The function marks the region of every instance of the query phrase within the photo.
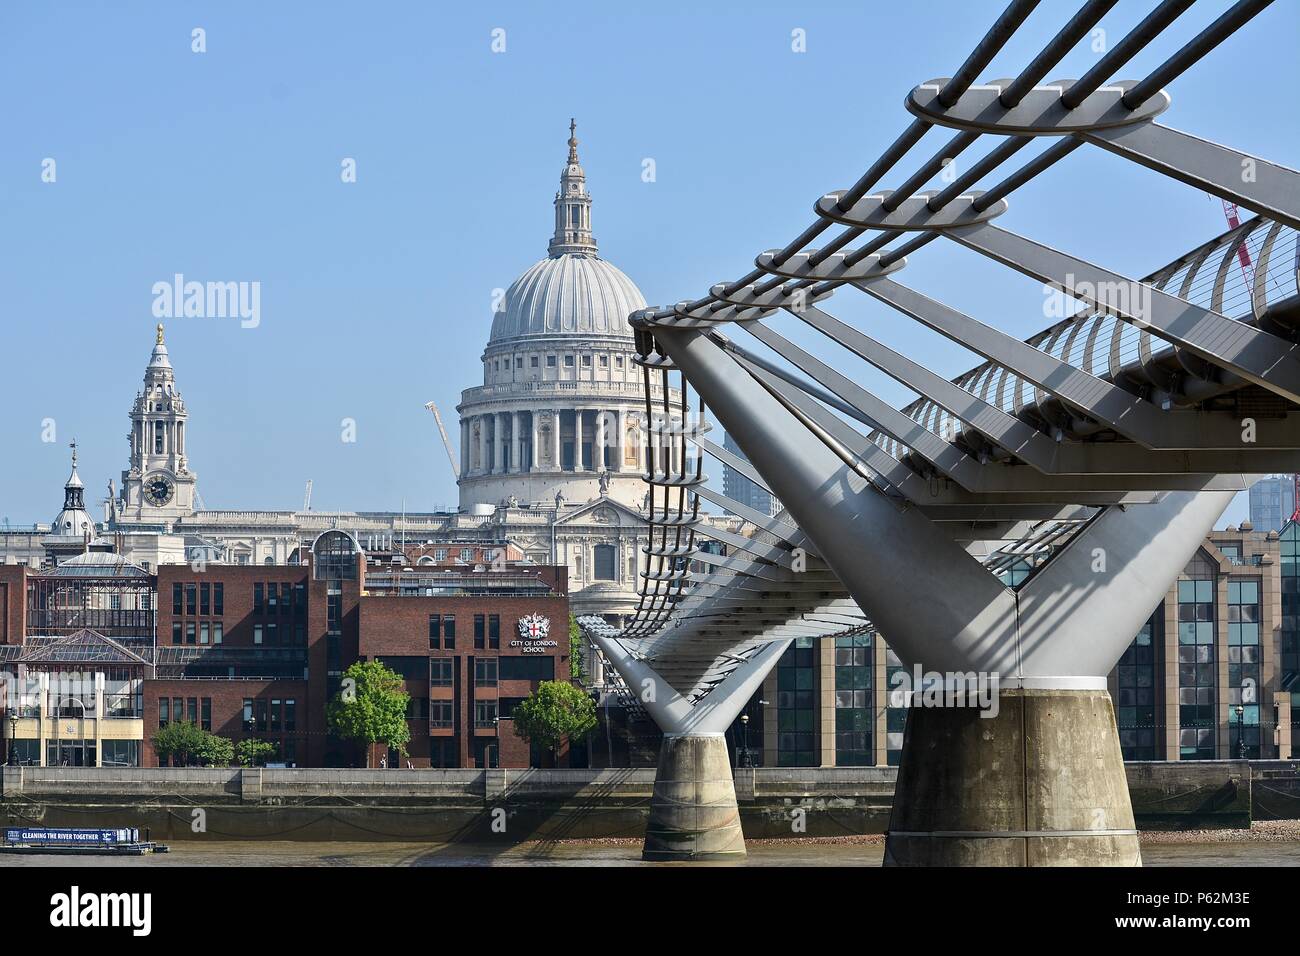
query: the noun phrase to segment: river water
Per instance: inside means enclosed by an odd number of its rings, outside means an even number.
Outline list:
[[[883,842],[839,844],[814,841],[785,840],[752,842],[743,861],[712,864],[686,863],[646,863],[640,860],[640,842],[597,843],[579,842],[531,843],[508,847],[462,844],[377,843],[321,843],[277,841],[204,842],[188,841],[172,844],[170,853],[139,857],[8,855],[0,857],[0,866],[132,866],[155,867],[188,866],[594,866],[832,866],[881,866]],[[1300,866],[1300,842],[1205,842],[1143,845],[1145,866]]]

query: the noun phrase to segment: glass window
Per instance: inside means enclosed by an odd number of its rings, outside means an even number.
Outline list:
[[[186,616],[194,616],[197,611],[197,590],[195,584],[185,584],[185,594]]]
[[[869,766],[874,764],[873,739],[872,671],[873,659],[872,638],[870,634],[835,638],[834,682],[836,766]]]
[[[158,700],[159,710],[159,726],[164,725],[170,722],[170,707],[169,698],[163,697]]]
[[[496,687],[498,682],[498,658],[475,658],[475,687]]]
[[[554,680],[555,659],[551,656],[533,655],[509,656],[498,659],[498,672],[500,680],[512,680],[533,681]]]
[[[441,644],[441,616],[437,614],[430,614],[428,617],[429,639],[429,649],[439,649]]]
[[[500,616],[497,614],[490,614],[488,620],[488,631],[489,647],[492,649],[499,649],[500,645]]]
[[[1163,602],[1143,627],[1121,657],[1116,667],[1117,698],[1114,703],[1122,751],[1125,760],[1153,760],[1163,756],[1164,722],[1158,716],[1156,695],[1161,673],[1161,655],[1164,614]]]
[[[179,617],[182,613],[182,609],[183,605],[182,598],[183,591],[181,582],[172,584],[172,614]]]
[[[254,591],[253,614],[264,614],[265,598],[265,589],[263,583],[258,582],[254,584]]]
[[[224,614],[224,587],[223,583],[214,583],[213,588],[213,613],[219,616]]]
[[[357,575],[357,548],[352,538],[345,532],[334,530],[323,533],[314,546],[315,576],[317,580],[355,580]]]
[[[212,710],[212,702],[210,697],[205,697],[201,699],[201,729],[211,732]]]
[[[797,638],[777,662],[777,766],[816,766],[820,764],[816,735],[815,666],[815,642],[808,638]]]
[[[474,648],[481,649],[485,648],[486,625],[486,619],[484,614],[475,614],[473,620]]]
[[[443,628],[444,648],[448,650],[455,650],[455,619],[454,615],[449,614],[443,616],[442,624]]]
[[[593,550],[593,567],[595,580],[614,580],[616,576],[616,565],[617,555],[616,546],[611,544],[597,544]]]
[[[431,658],[430,663],[430,682],[433,687],[453,687],[453,660],[449,658]]]
[[[1187,565],[1178,583],[1178,651],[1179,755],[1181,759],[1212,759],[1216,758],[1217,668],[1215,637],[1215,577],[1218,567],[1202,550]]]
[[[200,613],[205,616],[210,614],[210,596],[211,588],[209,583],[202,583],[200,586]]]
[[[284,728],[286,732],[296,731],[296,699],[286,699],[284,702]]]
[[[453,726],[453,702],[444,700],[430,700],[429,705],[429,719],[431,727],[442,728],[449,728]]]

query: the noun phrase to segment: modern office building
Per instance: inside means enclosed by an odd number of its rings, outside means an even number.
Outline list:
[[[566,569],[520,562],[467,566],[419,564],[419,556],[368,555],[348,533],[333,529],[285,565],[163,565],[153,574],[109,552],[88,551],[44,573],[16,565],[0,566],[0,718],[5,740],[5,758],[43,765],[157,766],[152,737],[162,725],[183,719],[235,742],[252,737],[275,745],[275,761],[293,766],[347,766],[366,762],[360,747],[330,734],[325,704],[337,694],[344,670],[355,660],[381,660],[403,677],[411,737],[405,756],[372,751],[369,762],[420,767],[527,766],[568,757],[534,752],[512,730],[512,709],[543,681],[570,677]]]
[[[1289,522],[1281,532],[1260,532],[1247,523],[1210,534],[1109,676],[1123,751],[1130,760],[1290,758],[1300,755],[1300,526]],[[754,763],[769,766],[849,766],[897,764],[906,718],[905,670],[879,633],[864,633],[823,641],[798,639],[785,653],[750,706],[749,743]],[[758,722],[764,730],[757,746],[752,729]]]
[[[768,516],[774,516],[782,510],[781,502],[765,489],[736,469],[723,463],[723,494],[735,501]],[[723,448],[745,461],[749,460],[730,435],[725,435],[723,444]]]
[[[1295,475],[1286,474],[1264,477],[1249,488],[1249,520],[1255,529],[1262,532],[1277,531],[1296,513]]]

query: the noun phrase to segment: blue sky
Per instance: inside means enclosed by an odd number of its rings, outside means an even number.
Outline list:
[[[179,272],[194,280],[261,282],[261,325],[249,329],[230,319],[174,319],[166,337],[190,413],[189,456],[209,508],[297,508],[309,477],[318,509],[426,509],[456,500],[455,485],[425,402],[435,399],[452,421],[460,390],[481,381],[479,356],[490,326],[492,295],[545,253],[569,117],[576,115],[602,253],[637,281],[651,304],[695,297],[802,230],[820,193],[848,186],[907,123],[902,99],[914,84],[953,72],[1002,6],[954,1],[934,4],[774,3],[539,4],[162,2],[7,4],[0,8],[0,300],[7,351],[2,385],[0,516],[18,524],[50,519],[58,508],[71,437],[81,445],[82,474],[96,501],[127,460],[127,415],[153,341],[152,285]],[[1226,228],[1218,201],[1094,149],[1083,149],[1013,196],[1006,226],[1137,277]],[[1294,167],[1300,150],[1300,125],[1284,113],[1300,27],[1300,4],[1278,2],[1172,85],[1167,124]],[[931,295],[1021,335],[1046,325],[1038,285],[941,240],[914,256],[901,279]],[[954,375],[975,358],[855,293],[840,293],[828,310]],[[1075,3],[1046,0],[984,75],[1013,76],[1073,11]],[[1122,74],[1138,78],[1229,6],[1203,0]],[[1112,44],[1153,5],[1123,0],[1102,23]],[[1050,77],[1080,76],[1098,56],[1083,43]],[[910,397],[886,379],[863,380],[896,404]],[[357,420],[357,443],[340,442],[341,419]],[[343,159],[356,159],[357,183],[340,182]],[[206,30],[207,53],[191,52],[193,28]],[[41,442],[43,419],[56,420],[58,442]],[[807,52],[791,52],[793,29],[806,30]],[[57,161],[57,182],[40,181],[45,158]],[[491,52],[493,28],[505,29],[506,52]],[[655,160],[656,182],[642,181],[643,159]],[[927,137],[914,154],[928,156],[942,139]]]

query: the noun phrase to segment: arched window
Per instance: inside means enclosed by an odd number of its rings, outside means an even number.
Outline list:
[[[314,567],[314,578],[319,580],[357,579],[357,564],[356,557],[360,550],[353,538],[345,532],[338,530],[331,530],[321,534],[313,545]]]

